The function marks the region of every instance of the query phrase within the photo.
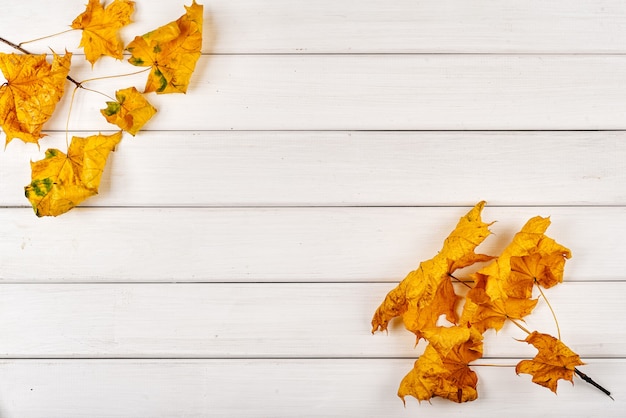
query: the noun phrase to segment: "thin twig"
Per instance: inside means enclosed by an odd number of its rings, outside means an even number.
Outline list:
[[[457,282],[471,289],[473,287],[471,286],[465,282],[459,279],[450,273],[448,273],[448,276],[453,279]]]
[[[614,401],[614,399],[609,391],[597,383],[591,378],[577,369],[578,368],[574,368],[575,373],[582,379],[586,382],[592,385],[604,393],[610,398]]]
[[[15,49],[19,50],[21,52],[26,54],[30,54],[30,52],[29,52],[24,49],[19,45],[13,43],[1,37],[0,36],[0,41],[10,46]]]
[[[1,37],[0,36],[0,41],[25,54],[30,55],[34,55],[34,54],[23,48],[19,45],[9,41]],[[67,74],[66,79],[75,84],[77,88],[82,88],[82,87],[81,83],[72,78],[69,74],[68,76]]]

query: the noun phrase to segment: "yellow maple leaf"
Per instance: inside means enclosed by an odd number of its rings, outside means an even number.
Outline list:
[[[427,336],[434,338],[432,342],[428,345],[423,353],[414,364],[414,368],[401,380],[398,394],[404,401],[406,396],[413,396],[419,401],[428,400],[436,396],[442,397],[460,403],[474,400],[478,397],[476,389],[478,379],[475,372],[470,369],[469,363],[481,357],[483,352],[482,345],[482,335],[474,329],[457,326],[426,331]]]
[[[556,282],[562,281],[563,268],[565,260],[571,257],[571,253],[569,249],[557,243],[551,238],[546,236],[545,232],[550,224],[549,218],[537,216],[530,219],[514,237],[510,243],[496,260],[482,269],[477,273],[487,277],[485,290],[493,300],[508,296],[515,296],[519,297],[525,292],[523,283],[516,283],[520,277],[516,273],[511,280],[511,258],[529,256],[537,253],[543,260],[543,264],[548,265]],[[547,279],[544,283],[548,283]]]
[[[27,143],[36,143],[45,135],[41,133],[44,124],[50,119],[58,102],[63,95],[67,76],[69,72],[72,54],[67,52],[63,57],[53,53],[53,59],[51,65],[46,59],[46,55],[21,55],[0,53],[0,68],[7,81],[0,88],[0,124],[6,135],[6,145],[14,138],[18,138]]]
[[[73,137],[69,147],[67,155],[56,149],[48,149],[43,160],[31,162],[32,182],[24,188],[26,196],[30,201],[37,216],[57,216],[68,211],[89,197],[97,194],[103,170],[109,154],[122,139],[122,131],[110,135],[95,135],[84,138],[80,137]]]
[[[108,122],[117,125],[123,130],[128,132],[134,136],[143,126],[157,111],[135,87],[132,87],[116,91],[116,101],[107,102],[107,108],[101,110],[101,112]]]
[[[437,318],[444,313],[450,322],[457,322],[456,313],[454,307],[458,299],[452,288],[450,276],[456,269],[468,266],[476,262],[489,260],[493,257],[474,253],[475,248],[491,233],[488,228],[489,224],[482,222],[480,214],[486,202],[479,202],[476,206],[460,219],[456,227],[444,242],[442,250],[433,258],[420,263],[418,269],[410,272],[402,282],[394,289],[390,291],[383,302],[376,311],[372,320],[373,332],[377,330],[386,330],[390,320],[397,316],[402,316],[406,328],[416,334],[419,340],[422,336],[421,331],[426,328],[435,326]]]
[[[201,54],[202,40],[203,6],[198,4],[194,0],[191,6],[185,6],[186,13],[177,20],[134,39],[126,48],[132,55],[129,59],[130,63],[136,66],[145,66],[152,67],[146,84],[144,92],[171,93],[185,93],[187,89],[197,61]]]
[[[581,360],[579,356],[559,340],[547,334],[539,333],[535,331],[528,336],[524,341],[534,346],[538,349],[538,353],[533,360],[522,360],[517,364],[516,369],[517,374],[523,373],[532,375],[532,381],[542,386],[549,388],[552,392],[556,393],[558,380],[561,379],[567,380],[573,383],[573,376],[575,372],[575,367],[584,364]]]
[[[100,57],[105,55],[119,59],[123,58],[124,45],[118,34],[119,29],[131,23],[131,16],[134,10],[134,2],[127,0],[115,0],[105,8],[101,5],[100,0],[89,0],[85,11],[75,18],[71,25],[72,28],[83,30],[80,46],[84,48],[86,59],[93,65]]]

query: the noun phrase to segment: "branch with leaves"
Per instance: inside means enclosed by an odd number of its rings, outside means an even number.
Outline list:
[[[119,127],[121,131],[111,135],[98,134],[85,138],[73,137],[65,153],[57,149],[48,149],[43,160],[31,162],[32,180],[25,188],[25,193],[37,216],[56,216],[66,212],[98,192],[99,183],[109,154],[122,139],[122,130],[135,136],[157,111],[146,98],[145,93],[186,93],[195,65],[201,54],[203,18],[203,6],[193,1],[180,18],[134,39],[125,47],[117,32],[131,22],[135,2],[127,0],[115,0],[105,7],[99,0],[89,0],[85,11],[75,18],[71,25],[72,30],[82,30],[81,46],[84,50],[84,57],[93,67],[103,55],[122,60],[125,51],[130,52],[129,64],[147,68],[126,75],[147,71],[148,76],[143,93],[132,87],[116,90],[115,97],[84,87],[87,83],[104,78],[116,78],[121,76],[102,77],[79,81],[69,76],[73,53],[67,51],[63,56],[53,52],[49,63],[47,54],[32,54],[22,46],[27,42],[16,44],[4,38],[0,40],[21,53],[17,54],[0,53],[0,68],[6,80],[0,87],[0,125],[6,136],[6,146],[15,138],[39,145],[39,140],[44,137],[43,128],[54,112],[56,105],[64,95],[67,81],[73,83],[72,101],[78,89],[99,93],[110,99],[101,113],[108,122]],[[28,42],[49,38],[45,37]]]
[[[480,202],[460,220],[456,227],[444,242],[442,250],[432,259],[424,261],[391,291],[387,295],[372,319],[373,332],[387,330],[389,321],[400,316],[406,328],[415,334],[418,342],[424,338],[429,344],[400,384],[398,395],[403,399],[411,395],[420,401],[439,396],[459,403],[477,399],[478,376],[469,366],[483,355],[483,335],[488,330],[500,330],[508,320],[527,334],[523,341],[533,345],[539,352],[532,360],[521,360],[516,367],[516,373],[530,374],[534,382],[556,392],[558,380],[563,379],[573,383],[574,373],[609,396],[610,392],[576,368],[584,364],[578,355],[566,346],[559,338],[546,334],[528,330],[521,322],[537,305],[539,299],[533,299],[533,289],[538,289],[543,299],[547,301],[542,288],[550,288],[562,282],[565,262],[571,255],[571,251],[544,234],[551,220],[538,216],[530,219],[498,257],[475,253],[475,249],[490,235],[489,224],[482,222],[481,213],[486,202]],[[478,262],[489,262],[486,266],[461,281],[453,275],[459,269],[473,265]],[[452,282],[459,282],[470,288],[464,298],[457,295]],[[451,326],[439,325],[439,319],[443,314]],[[460,316],[456,307],[464,300]]]

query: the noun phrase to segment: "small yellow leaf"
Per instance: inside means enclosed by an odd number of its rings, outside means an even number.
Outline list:
[[[123,130],[128,132],[134,136],[157,111],[135,87],[132,87],[116,91],[116,102],[107,102],[107,108],[101,110],[101,112],[108,122],[117,125]]]
[[[101,5],[100,0],[89,0],[85,12],[77,16],[70,27],[83,30],[80,46],[84,48],[86,59],[93,65],[100,57],[105,55],[119,59],[123,58],[124,45],[118,34],[119,29],[131,23],[131,16],[134,10],[134,2],[127,0],[115,0],[105,8]]]
[[[122,131],[108,136],[100,134],[87,137],[73,137],[67,155],[56,149],[48,149],[43,160],[31,162],[32,182],[24,188],[26,196],[30,201],[37,216],[57,216],[68,211],[92,195],[97,194],[102,174],[109,154],[122,139]]]
[[[202,40],[203,6],[198,4],[194,0],[191,6],[185,6],[187,12],[177,20],[159,28],[140,37],[136,37],[126,48],[132,55],[129,59],[130,63],[136,66],[145,66],[152,67],[145,88],[144,92],[171,93],[185,93],[187,89],[197,61],[201,54]]]
[[[36,143],[44,136],[41,132],[44,124],[49,120],[53,113],[56,105],[63,95],[67,76],[69,72],[72,54],[67,52],[63,57],[53,53],[52,64],[48,63],[45,54],[39,55],[21,55],[0,53],[0,68],[7,81],[0,88],[0,124],[6,135],[6,145],[14,138],[18,138],[27,143]]]

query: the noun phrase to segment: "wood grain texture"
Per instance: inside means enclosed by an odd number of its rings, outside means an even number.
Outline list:
[[[620,0],[612,0],[567,2],[562,0],[547,2],[532,0],[521,3],[514,0],[477,0],[470,2],[459,0],[426,1],[396,0],[392,4],[384,0],[214,0],[204,2],[206,26],[204,40],[204,52],[248,54],[253,53],[481,53],[625,53],[626,37],[622,29],[626,24],[626,9]],[[12,18],[3,20],[2,32],[17,42],[51,34],[65,29],[84,7],[85,0],[65,0],[63,9],[52,11],[31,0],[4,5],[4,14]],[[171,1],[149,2],[137,1],[133,24],[123,29],[123,39],[128,43],[135,35],[140,35],[174,19],[184,12],[182,5],[191,1]],[[58,51],[76,48],[81,34],[77,32],[29,45],[35,50],[45,51],[49,46]],[[25,31],[24,21],[36,22],[36,26]]]
[[[52,360],[0,361],[0,391],[3,401],[2,416],[6,418],[27,418],[44,416],[50,418],[80,418],[93,415],[124,418],[143,417],[197,417],[220,416],[255,417],[261,416],[290,417],[294,415],[312,417],[402,417],[427,415],[434,418],[475,416],[499,418],[504,414],[515,416],[565,416],[579,418],[594,416],[601,410],[603,417],[622,417],[626,404],[620,395],[624,389],[623,375],[626,371],[626,362],[622,360],[595,360],[580,368],[613,390],[616,395],[615,402],[576,377],[574,386],[566,382],[559,383],[559,396],[531,383],[528,375],[516,376],[512,368],[477,367],[479,400],[461,405],[438,399],[420,404],[408,397],[406,408],[396,394],[398,383],[412,366],[413,360],[385,359],[313,359],[304,360],[90,360],[68,361]],[[518,360],[512,359],[502,363],[515,364]]]
[[[487,199],[490,205],[605,205],[626,204],[626,132],[413,132],[227,131],[156,132],[126,138],[110,156],[98,197],[85,201],[84,206],[344,206],[466,205],[477,199]],[[41,159],[46,148],[65,148],[64,133],[49,132],[50,136],[42,140],[41,151],[32,145],[12,143],[6,152],[0,154],[0,204],[4,206],[27,206],[22,187],[30,182],[29,160]],[[75,132],[81,137],[89,132]]]
[[[135,208],[77,209],[59,218],[36,219],[30,208],[0,210],[0,280],[7,282],[88,281],[228,282],[319,281],[397,281],[417,267],[420,261],[432,258],[468,207],[370,208],[174,208]],[[571,249],[574,257],[568,262],[567,281],[612,281],[624,279],[622,260],[615,255],[626,252],[624,240],[626,208],[620,207],[486,207],[483,218],[487,221],[499,221],[491,227],[494,233],[480,248],[485,253],[499,253],[529,218],[539,215],[551,217],[552,224],[547,234]]]
[[[22,194],[29,180],[29,160],[38,160],[48,146],[64,149],[69,100],[64,98],[49,124],[40,150],[14,140],[0,158],[0,418],[277,416],[346,417],[429,415],[435,417],[624,416],[626,336],[619,322],[626,314],[623,298],[626,284],[621,258],[626,230],[626,150],[624,102],[626,95],[626,5],[623,1],[407,0],[216,0],[205,4],[204,52],[187,95],[149,96],[160,111],[136,138],[127,137],[112,156],[98,197],[58,219],[36,219]],[[558,397],[508,368],[478,367],[480,400],[469,404],[401,402],[394,393],[422,347],[397,321],[387,334],[370,335],[370,317],[387,292],[421,261],[438,252],[443,239],[470,206],[483,198],[489,202],[483,218],[495,222],[483,252],[498,252],[527,219],[535,215],[552,216],[550,235],[573,250],[566,267],[566,282],[547,294],[558,315],[564,340],[589,363],[583,370],[614,393],[615,403],[577,378],[575,387],[561,382]],[[63,30],[84,7],[85,0],[50,1],[27,0],[2,4],[0,35],[19,42]],[[26,45],[35,52],[73,50],[72,75],[78,80],[133,71],[137,68],[106,58],[91,68],[77,47],[81,33],[73,32]],[[125,41],[177,18],[188,1],[136,1],[135,23],[120,32]],[[69,135],[113,130],[100,116],[106,97],[78,90],[69,122]],[[535,354],[533,348],[512,339],[524,337],[519,329],[507,326],[501,333],[487,335],[484,362],[512,365]],[[87,86],[107,94],[130,85],[143,88],[145,74],[121,79],[88,82]],[[548,307],[541,302],[527,326],[555,334]]]
[[[376,309],[395,284],[383,283],[336,283],[144,284],[87,284],[0,285],[0,354],[4,358],[118,358],[184,358],[188,357],[231,358],[344,358],[398,357],[415,358],[423,351],[423,344],[415,348],[415,336],[404,329],[400,321],[393,323],[388,333],[371,334],[370,321]],[[624,282],[598,284],[586,282],[565,284],[545,292],[559,318],[563,341],[583,358],[620,357],[626,350],[626,330],[605,319],[616,317],[623,309]],[[488,358],[515,357],[533,357],[536,353],[533,347],[513,339],[524,339],[526,335],[510,323],[500,333],[486,332],[484,355]],[[541,300],[532,315],[526,318],[529,329],[556,335],[556,327],[547,304]]]
[[[201,56],[187,94],[150,95],[149,100],[161,111],[145,125],[143,135],[152,130],[178,131],[201,130],[590,130],[625,129],[623,98],[626,94],[626,55],[415,55],[411,54],[359,55],[332,54],[328,55],[233,55]],[[112,130],[100,113],[107,99],[93,93],[80,91],[76,96],[69,124],[71,130]],[[92,74],[90,64],[78,61],[70,73],[78,80],[133,71],[136,67],[105,61]],[[146,75],[140,74],[112,83],[110,79],[88,82],[88,88],[106,92],[134,85],[143,90]],[[64,132],[69,108],[67,96],[45,128]]]

